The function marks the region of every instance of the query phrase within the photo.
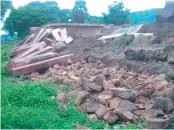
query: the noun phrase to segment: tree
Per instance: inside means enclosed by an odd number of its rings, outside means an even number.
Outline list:
[[[156,19],[156,12],[160,9],[156,8],[155,9],[145,10],[143,11],[131,12],[131,22],[132,24],[136,24],[147,23],[145,24],[149,23],[153,23]]]
[[[17,9],[13,9],[10,14],[9,16],[4,23],[4,30],[8,31],[11,34],[9,35],[13,35],[16,31],[19,37],[23,37],[27,35],[29,31],[30,27],[36,26],[40,26],[49,22],[57,22],[61,21],[59,19],[60,8],[59,10],[58,6],[56,2],[48,1],[50,2],[43,2],[45,3],[37,2],[32,2],[28,4],[25,6],[20,7]]]
[[[121,2],[114,2],[112,5],[108,6],[108,11],[107,15],[106,13],[103,13],[103,18],[105,23],[108,24],[120,25],[121,24],[128,23],[129,21],[129,17],[130,13],[128,9],[126,8],[127,9],[123,9],[125,8],[123,3]]]
[[[27,5],[28,6],[29,6],[42,9],[44,13],[45,15],[46,13],[49,22],[60,22],[59,15],[60,11],[60,7],[59,9],[57,2],[53,1],[49,1],[43,2],[35,1],[37,2],[32,2]]]
[[[73,22],[82,23],[84,23],[86,18],[87,18],[88,12],[86,5],[86,2],[83,0],[76,0],[75,3],[75,5],[72,10],[73,14]]]
[[[60,22],[63,23],[68,23],[72,21],[72,11],[67,9],[63,9],[61,10],[60,11],[60,17],[59,15],[60,19]]]
[[[23,6],[25,7],[20,7],[17,9],[13,9],[10,14],[9,16],[4,23],[4,29],[9,32],[9,34],[13,36],[16,31],[18,33],[16,34],[20,37],[23,37],[27,35],[29,31],[29,28],[33,26],[40,26],[48,22],[48,18],[47,17],[44,13],[42,9],[32,7],[28,6]]]
[[[1,19],[2,21],[4,17],[6,12],[8,9],[12,9],[13,8],[12,1],[10,0],[6,1],[8,0],[2,0],[1,3]]]
[[[94,16],[88,15],[87,19],[86,20],[87,23],[93,23],[100,24],[104,23],[103,18],[98,16]]]

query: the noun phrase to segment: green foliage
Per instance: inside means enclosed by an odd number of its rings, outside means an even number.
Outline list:
[[[49,22],[54,22],[61,21],[58,19],[59,13],[59,8],[56,2],[52,2],[50,1],[48,2],[43,2],[45,3],[37,2],[32,2],[28,4],[25,6],[20,7],[17,9],[13,9],[11,12],[9,16],[6,20],[4,24],[4,29],[9,32],[10,35],[14,35],[15,32],[17,32],[17,35],[22,38],[28,34],[30,26],[31,27],[36,26],[40,26]]]
[[[130,14],[131,19],[131,23],[134,24],[149,23],[153,23],[155,21],[156,17],[156,12],[160,9],[149,9],[151,10],[139,11],[135,12],[131,12],[131,16]]]
[[[31,6],[32,7],[42,9],[44,14],[46,14],[48,22],[60,22],[59,16],[60,10],[58,6],[57,2],[53,1],[49,1],[43,2],[35,1],[37,2],[32,2],[27,5],[27,6]]]
[[[73,22],[80,23],[84,23],[86,18],[87,18],[88,12],[86,5],[86,2],[83,0],[76,0],[75,3],[75,5],[72,10],[73,16]]]
[[[60,10],[60,17],[59,15],[61,23],[68,23],[72,21],[72,11],[68,9],[64,9]]]
[[[10,35],[12,35],[13,36],[16,31],[19,37],[23,37],[27,35],[29,31],[29,28],[33,26],[40,26],[48,22],[47,16],[44,13],[42,9],[28,6],[23,6],[25,7],[20,7],[17,9],[13,9],[9,16],[6,20],[4,24],[4,29],[8,31]]]
[[[130,13],[128,9],[123,9],[125,8],[123,3],[121,2],[114,2],[112,5],[108,6],[108,14],[104,13],[103,14],[103,18],[105,23],[108,24],[120,25],[121,24],[128,23],[129,21],[129,17]]]
[[[13,8],[12,1],[10,0],[1,0],[1,19],[2,21],[4,17],[6,12],[8,9],[12,9]]]
[[[94,16],[88,15],[87,20],[86,18],[86,23],[90,23],[103,24],[104,23],[103,18],[98,16]]]

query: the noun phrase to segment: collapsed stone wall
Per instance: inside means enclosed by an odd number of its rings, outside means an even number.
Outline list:
[[[119,120],[119,121],[123,122],[137,123],[144,119],[147,121],[146,127],[150,129],[153,128],[167,128],[173,118],[174,102],[174,92],[173,85],[169,83],[160,77],[144,75],[137,74],[132,72],[128,72],[116,65],[116,63],[114,67],[109,67],[104,63],[99,60],[91,62],[86,59],[76,63],[74,63],[70,59],[67,66],[54,65],[54,67],[50,68],[45,74],[41,75],[34,73],[30,75],[30,79],[36,81],[44,79],[49,77],[49,78],[53,79],[60,84],[72,84],[72,89],[66,95],[71,95],[75,97],[75,103],[78,107],[80,111],[87,113],[90,120],[100,119],[104,119],[107,123],[111,124]],[[58,100],[61,101],[66,99],[63,95],[58,93]],[[160,125],[162,122],[164,125]]]

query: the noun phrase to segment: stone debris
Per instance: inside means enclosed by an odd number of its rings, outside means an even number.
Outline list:
[[[129,72],[117,66],[111,67],[105,67],[101,69],[103,70],[97,68],[97,61],[94,63],[84,63],[83,61],[75,63],[69,61],[69,65],[55,65],[51,68],[43,75],[38,75],[37,73],[33,73],[30,77],[31,79],[36,81],[44,79],[48,77],[54,79],[56,78],[61,80],[60,76],[67,80],[64,83],[73,85],[71,92],[76,91],[75,102],[79,109],[79,111],[84,112],[89,114],[88,118],[92,120],[97,118],[99,119],[103,119],[110,124],[111,124],[119,120],[122,122],[126,122],[128,121],[134,123],[138,122],[140,118],[148,119],[149,118],[162,119],[158,121],[160,121],[174,110],[173,91],[173,85],[165,81],[161,81],[160,77],[153,75],[151,76]],[[156,128],[149,123],[148,123],[148,128]],[[96,70],[100,73],[95,73]]]

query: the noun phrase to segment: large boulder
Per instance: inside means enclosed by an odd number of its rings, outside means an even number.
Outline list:
[[[174,110],[174,101],[173,103],[172,99],[165,97],[157,97],[155,100],[155,102],[153,106],[153,108],[161,109],[166,112],[172,112],[170,111]]]
[[[148,119],[147,120],[147,126],[145,126],[149,129],[166,129],[169,125],[169,119],[168,118],[166,119],[154,118],[150,118]]]

